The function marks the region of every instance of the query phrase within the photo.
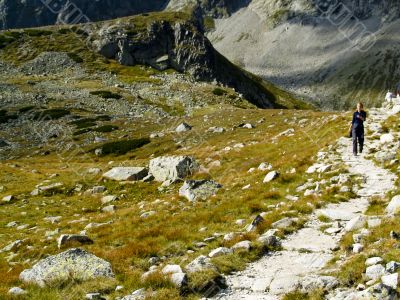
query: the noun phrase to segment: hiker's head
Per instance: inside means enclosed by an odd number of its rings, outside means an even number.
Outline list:
[[[357,104],[357,110],[360,111],[364,109],[364,107],[363,103],[359,102]]]

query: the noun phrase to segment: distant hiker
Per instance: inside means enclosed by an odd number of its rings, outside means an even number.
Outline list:
[[[363,110],[364,108],[363,104],[360,101],[357,105],[357,110],[354,112],[352,121],[351,130],[352,137],[353,143],[353,153],[355,156],[358,154],[357,143],[359,144],[359,153],[362,153],[364,144],[364,126],[363,124],[366,119],[367,115],[365,111]]]
[[[385,97],[385,100],[390,103],[391,102],[393,97],[393,93],[389,91],[388,91]]]

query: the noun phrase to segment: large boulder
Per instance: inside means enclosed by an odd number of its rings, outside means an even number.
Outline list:
[[[32,283],[44,287],[54,282],[58,283],[73,280],[85,281],[91,279],[104,277],[109,278],[113,278],[114,276],[110,263],[84,250],[77,248],[73,248],[59,254],[42,259],[31,268],[23,271],[20,275],[20,280],[26,283]]]
[[[142,179],[148,175],[148,171],[146,168],[142,167],[115,167],[109,171],[104,174],[103,173],[103,177],[109,179],[119,181],[137,181]]]
[[[222,186],[214,181],[210,180],[189,180],[184,182],[184,185],[180,188],[179,193],[180,196],[186,197],[189,201],[206,200],[210,197],[216,194],[216,193]]]
[[[164,182],[168,180],[174,182],[183,179],[198,170],[199,166],[193,157],[185,156],[163,156],[151,160],[149,166],[149,172],[154,176],[155,180],[160,182]]]

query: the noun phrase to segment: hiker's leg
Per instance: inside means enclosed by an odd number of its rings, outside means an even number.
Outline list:
[[[360,154],[363,150],[364,142],[364,130],[361,130],[359,134],[359,138],[358,136],[360,148]]]
[[[356,155],[357,153],[357,131],[354,127],[352,130],[352,134],[353,150],[353,154]]]

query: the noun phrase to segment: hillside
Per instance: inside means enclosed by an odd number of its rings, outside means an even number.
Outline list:
[[[349,107],[359,100],[365,101],[369,105],[378,105],[388,89],[393,89],[399,78],[398,68],[399,46],[396,33],[399,27],[400,5],[394,1],[341,1],[347,11],[344,15],[352,18],[347,21],[340,20],[340,9],[328,13],[328,18],[322,14],[324,10],[308,1],[283,1],[255,0],[228,18],[215,20],[215,30],[208,35],[215,47],[232,61],[282,87],[288,89],[322,107],[329,109],[339,109]],[[338,16],[338,26],[331,22]],[[365,34],[369,32],[373,35]]]

